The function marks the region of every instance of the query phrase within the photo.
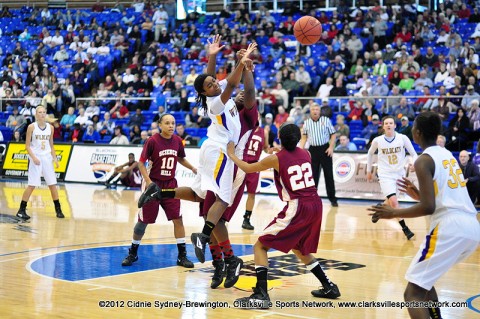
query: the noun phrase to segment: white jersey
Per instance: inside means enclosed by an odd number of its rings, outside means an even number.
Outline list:
[[[212,123],[208,128],[207,134],[208,138],[226,146],[232,140],[236,145],[239,140],[241,128],[239,113],[236,107],[236,105],[233,99],[229,99],[225,104],[222,103],[220,95],[213,97],[207,97],[206,103],[209,111],[207,111],[208,115],[212,122]],[[224,109],[220,114],[212,114],[210,111],[212,109],[212,105],[216,105],[215,109]],[[223,80],[218,83],[223,91],[227,84],[227,80]],[[221,107],[218,107],[219,103]]]
[[[32,135],[30,147],[35,155],[44,155],[51,154],[50,139],[52,132],[51,125],[47,123],[45,124],[45,128],[42,129],[39,127],[37,122],[33,122],[34,128]]]
[[[431,228],[434,228],[441,218],[448,213],[467,213],[476,216],[477,212],[469,196],[463,174],[457,161],[453,156],[451,152],[446,149],[439,146],[430,146],[422,154],[427,154],[431,157],[435,164],[435,170],[433,178],[435,193],[435,202],[436,208],[431,217]]]
[[[389,138],[384,135],[379,136],[374,139],[368,152],[367,171],[371,173],[372,163],[372,158],[376,150],[378,149],[378,175],[388,176],[393,175],[403,175],[405,171],[406,149],[413,158],[414,162],[418,157],[410,140],[406,135],[395,132],[395,135],[391,138]]]

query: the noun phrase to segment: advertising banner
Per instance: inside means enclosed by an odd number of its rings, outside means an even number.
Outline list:
[[[95,183],[100,183],[105,181],[109,172],[115,167],[128,162],[128,154],[133,153],[138,161],[143,147],[131,146],[92,145],[74,145],[70,162],[65,177],[65,181]]]
[[[28,174],[28,155],[24,143],[9,143],[4,158],[2,172],[2,176],[13,177],[26,177]],[[55,169],[57,179],[63,180],[64,179],[72,149],[72,145],[68,144],[55,144],[55,150],[59,164],[59,167]]]

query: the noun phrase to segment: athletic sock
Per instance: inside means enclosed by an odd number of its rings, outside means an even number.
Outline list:
[[[137,256],[138,249],[141,242],[141,240],[132,240],[132,242],[130,252],[132,255]]]
[[[215,226],[212,222],[206,221],[203,228],[202,233],[207,236],[210,237],[211,234]]]
[[[256,287],[259,288],[263,289],[264,292],[267,293],[267,288],[268,268],[264,266],[255,266],[257,281]]]
[[[210,250],[212,257],[213,260],[222,260],[223,255],[222,254],[222,250],[218,244],[216,245],[209,245]]]
[[[26,209],[27,207],[27,202],[22,200],[20,205],[20,209]]]
[[[61,208],[61,206],[59,200],[57,199],[58,200],[53,200],[54,204],[54,205],[56,209]]]
[[[330,281],[321,267],[321,266],[317,260],[315,260],[315,261],[308,265],[306,265],[307,269],[311,271],[319,280],[324,288],[331,286],[332,286],[332,282]]]
[[[440,308],[438,307],[434,307],[436,308],[428,308],[428,309],[431,319],[439,319],[443,318],[441,316]]]
[[[243,219],[250,219],[251,215],[252,215],[252,211],[246,210],[246,211],[243,217],[245,218]]]
[[[407,227],[406,226],[405,220],[403,219],[399,221],[399,223],[402,227],[403,228]]]
[[[177,238],[176,240],[178,252],[178,256],[186,256],[186,239],[184,238]]]
[[[233,257],[234,255],[231,245],[230,241],[228,240],[227,240],[223,242],[218,244],[220,246],[221,250],[223,253],[225,259],[227,259]]]

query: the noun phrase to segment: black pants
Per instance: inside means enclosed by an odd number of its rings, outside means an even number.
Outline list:
[[[329,144],[327,144],[320,146],[310,146],[309,151],[311,155],[312,161],[312,171],[315,184],[316,188],[318,189],[319,178],[321,173],[322,167],[324,171],[325,183],[328,199],[333,203],[338,201],[335,195],[335,187],[333,173],[333,162],[332,157],[328,156],[326,152],[328,148]]]

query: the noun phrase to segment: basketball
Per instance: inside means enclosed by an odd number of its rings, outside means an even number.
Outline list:
[[[305,16],[296,21],[294,28],[294,35],[298,42],[304,45],[311,45],[316,43],[320,39],[322,32],[322,27],[320,23],[316,18],[309,16]]]

